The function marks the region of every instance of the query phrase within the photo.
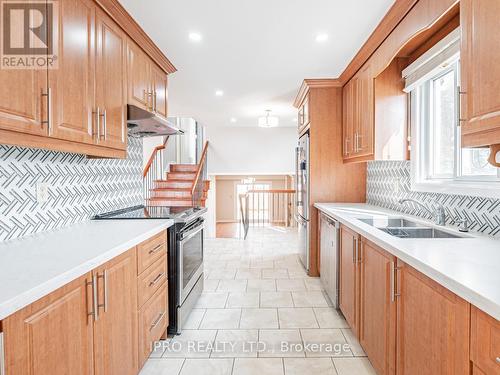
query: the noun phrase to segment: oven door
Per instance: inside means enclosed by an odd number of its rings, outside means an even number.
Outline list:
[[[200,276],[203,272],[203,260],[204,256],[203,251],[203,233],[204,229],[203,225],[203,221],[199,221],[193,226],[181,232],[178,242],[178,281],[179,305],[182,305]]]

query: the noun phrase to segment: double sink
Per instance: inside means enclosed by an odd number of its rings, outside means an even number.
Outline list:
[[[403,218],[391,218],[385,217],[383,218],[369,218],[371,219],[358,218],[359,221],[372,226],[395,237],[410,239],[433,239],[437,238],[441,239],[446,238],[466,238],[468,237],[449,232],[432,227],[428,227],[419,223]]]

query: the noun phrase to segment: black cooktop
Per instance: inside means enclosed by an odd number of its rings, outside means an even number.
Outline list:
[[[144,206],[135,206],[94,216],[92,220],[102,220],[125,219],[173,219],[176,221],[186,221],[198,216],[206,212],[206,208],[200,207],[177,207],[155,206]]]

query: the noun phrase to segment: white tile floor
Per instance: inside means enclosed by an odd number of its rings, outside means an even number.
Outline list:
[[[139,375],[296,375],[308,373],[316,375],[372,375],[376,374],[341,314],[331,307],[330,302],[324,293],[319,279],[308,277],[298,259],[296,231],[266,229],[251,229],[247,240],[231,239],[206,239],[205,282],[204,292],[192,313],[182,334],[161,342]]]

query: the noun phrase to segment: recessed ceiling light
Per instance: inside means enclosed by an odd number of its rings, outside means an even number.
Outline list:
[[[237,121],[238,120],[234,117],[230,118],[230,120],[231,123],[236,123]]]
[[[220,97],[224,95],[224,92],[221,90],[216,90],[215,93],[216,96]]]
[[[321,33],[317,34],[316,38],[316,42],[323,43],[321,42],[325,42],[327,41],[329,36],[327,35],[329,34],[324,33]]]
[[[202,35],[200,33],[194,32],[190,32],[189,35],[189,39],[194,42],[200,42],[202,39]]]

